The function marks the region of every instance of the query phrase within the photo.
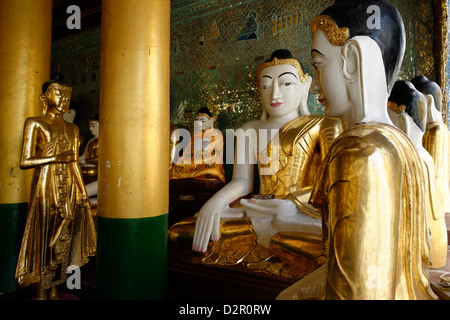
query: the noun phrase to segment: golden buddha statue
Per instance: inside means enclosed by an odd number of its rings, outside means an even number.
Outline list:
[[[88,262],[89,257],[96,254],[96,232],[91,211],[80,168],[78,163],[79,133],[77,125],[64,121],[63,115],[69,107],[71,95],[71,88],[53,81],[44,83],[40,99],[43,105],[43,112],[41,116],[26,119],[24,127],[24,134],[22,154],[20,164],[21,169],[35,169],[33,178],[26,225],[18,259],[15,275],[20,286],[36,285],[36,299],[58,299],[56,286],[65,282],[67,277],[66,271],[69,266],[74,265],[80,267]]]
[[[99,116],[95,115],[92,119],[89,120],[89,130],[93,136],[89,139],[83,152],[79,158],[79,160],[85,182],[87,184],[97,179],[98,171],[98,162],[99,130]]]
[[[424,181],[426,188],[426,204],[427,222],[430,232],[430,256],[432,268],[440,268],[446,265],[447,255],[447,231],[442,200],[443,196],[438,188],[434,162],[432,157],[427,151],[422,144],[424,133],[427,123],[427,105],[425,96],[421,93],[408,81],[397,81],[392,90],[388,103],[388,112],[393,123],[405,133],[414,145],[423,163],[424,177]]]
[[[321,169],[310,197],[310,203],[322,212],[324,233],[326,237],[327,263],[279,294],[278,299],[432,299],[436,298],[430,287],[429,278],[430,265],[423,166],[417,152],[409,138],[394,126],[387,113],[387,100],[398,75],[405,50],[405,33],[402,19],[397,9],[386,0],[349,0],[337,1],[312,20],[311,27],[313,42],[311,53],[314,67],[314,78],[311,91],[317,94],[325,107],[325,115],[340,116],[344,119],[345,130],[333,143]],[[380,9],[380,28],[369,28],[367,10],[373,4]]]
[[[213,179],[217,178],[225,183],[225,174],[223,164],[223,153],[224,143],[222,133],[213,127],[214,119],[208,108],[202,106],[195,116],[194,127],[194,134],[184,149],[181,158],[175,155],[174,162],[170,167],[169,178],[171,180],[192,178],[202,180]],[[176,135],[176,132],[172,132],[172,135]]]
[[[257,79],[263,103],[263,114],[261,119],[249,122],[236,131],[236,145],[233,179],[205,203],[197,215],[175,224],[169,231],[170,240],[176,247],[180,247],[180,242],[191,243],[194,251],[207,252],[203,258],[185,252],[185,257],[189,257],[190,261],[209,264],[224,265],[240,264],[253,271],[264,272],[281,277],[299,277],[309,273],[319,266],[323,261],[317,258],[323,252],[320,213],[306,203],[313,184],[314,174],[318,170],[332,142],[342,130],[341,121],[335,118],[320,116],[310,116],[306,103],[312,78],[304,73],[299,61],[293,58],[288,50],[281,49],[275,51],[269,60],[257,67]],[[251,199],[241,199],[253,192],[254,167],[257,163],[260,180],[260,192]],[[302,231],[305,233],[292,233],[292,231]],[[299,117],[299,108],[303,115]]]
[[[430,154],[434,160],[436,176],[439,191],[441,195],[443,204],[443,209],[445,213],[450,213],[450,133],[442,118],[442,95],[441,90],[438,84],[429,80],[423,76],[418,76],[411,80],[415,88],[425,95],[427,102],[427,121],[426,128],[422,143],[425,148]]]

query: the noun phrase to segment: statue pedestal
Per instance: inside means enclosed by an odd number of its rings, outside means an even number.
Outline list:
[[[169,255],[168,282],[169,299],[220,300],[274,300],[280,292],[299,280],[298,278],[277,278],[261,273],[251,272],[238,265],[236,266],[217,266],[195,265],[181,260],[175,257]]]
[[[185,179],[175,179],[169,181],[169,200],[170,204],[169,225],[191,216],[198,212],[204,204],[210,198],[226,184],[219,179],[203,180],[191,178],[187,178]]]

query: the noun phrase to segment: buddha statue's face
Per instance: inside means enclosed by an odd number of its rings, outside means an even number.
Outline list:
[[[57,84],[52,84],[47,90],[43,97],[44,97],[46,104],[51,108],[57,112],[63,114],[67,112],[69,108],[70,104],[71,96],[71,89],[72,88]]]
[[[96,120],[90,120],[89,123],[89,129],[91,133],[94,137],[98,137],[99,135],[99,122]]]
[[[301,82],[297,68],[291,65],[276,65],[263,68],[259,75],[259,86],[263,103],[263,105],[269,116],[284,116],[297,111],[302,100],[308,98],[308,90],[303,90],[303,86],[310,85]]]
[[[333,117],[339,117],[351,112],[352,104],[347,93],[346,82],[343,69],[342,47],[333,45],[329,41],[323,31],[319,29],[313,32],[312,37],[313,37],[312,56],[312,63],[314,70],[313,82],[311,86],[311,93],[319,96],[319,101],[325,108],[325,115]]]
[[[194,128],[198,130],[207,130],[212,128],[213,122],[213,118],[203,114],[199,114],[195,116],[194,123]]]

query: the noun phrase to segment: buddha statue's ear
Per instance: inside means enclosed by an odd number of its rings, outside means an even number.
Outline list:
[[[420,100],[418,104],[418,116],[422,127],[421,130],[424,131],[427,123],[428,105],[428,101],[426,96],[425,95],[425,100]]]
[[[355,115],[355,123],[368,122],[378,118],[377,112],[387,114],[386,108],[387,94],[386,76],[381,51],[378,45],[374,40],[367,36],[355,36],[346,42],[342,48],[343,66],[343,71],[344,77],[347,81],[348,94],[350,95],[350,101],[354,101]]]
[[[307,76],[306,80],[303,82],[302,83],[302,99],[300,103],[300,111],[302,116],[305,115],[310,115],[310,113],[307,104],[309,93],[312,82],[312,78],[311,76]]]
[[[363,86],[361,74],[362,73],[361,66],[361,51],[360,44],[357,39],[353,39],[348,41],[343,45],[342,49],[342,53],[343,63],[342,65],[344,78],[347,80],[347,91],[350,96],[350,101],[353,101],[354,105],[355,119],[357,124],[365,118],[363,96]]]
[[[425,97],[428,110],[429,109],[435,108],[434,99],[432,95],[430,94],[426,94]]]
[[[435,105],[433,96],[430,94],[425,94],[425,98],[427,107],[427,112],[431,113],[431,109],[432,111],[434,107],[435,109]]]
[[[409,137],[410,135],[410,123],[407,118],[408,116],[406,112],[402,112],[398,117],[398,123],[397,125],[399,129],[403,132]]]
[[[48,108],[47,97],[45,94],[41,94],[39,97],[39,98],[41,102],[43,107],[42,116],[45,116],[47,113]]]

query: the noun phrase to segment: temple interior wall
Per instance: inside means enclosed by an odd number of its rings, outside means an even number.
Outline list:
[[[256,65],[269,58],[273,51],[280,48],[289,49],[295,57],[301,61],[306,73],[312,73],[310,50],[312,43],[309,24],[311,19],[332,3],[332,0],[306,0],[302,1],[282,0],[209,0],[198,1],[172,0],[171,9],[171,60],[170,71],[171,123],[184,128],[192,129],[193,118],[199,107],[207,106],[216,118],[216,126],[221,130],[238,128],[245,122],[260,118],[261,105],[255,78]],[[72,107],[78,111],[75,121],[85,135],[89,135],[88,120],[99,111],[101,26],[84,30],[76,35],[54,41],[52,47],[52,73],[59,71],[67,83],[73,87]],[[433,1],[427,0],[393,0],[404,20],[407,39],[405,55],[399,79],[408,80],[421,73],[436,82],[436,70]],[[308,103],[311,114],[322,114],[323,108],[311,94]],[[450,61],[446,68],[450,70]]]

